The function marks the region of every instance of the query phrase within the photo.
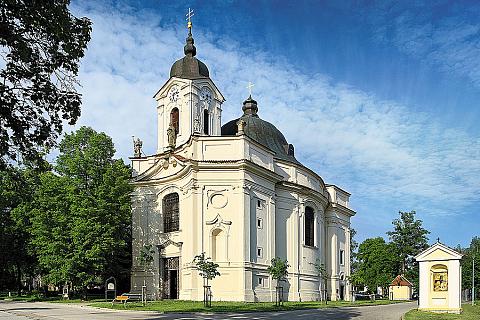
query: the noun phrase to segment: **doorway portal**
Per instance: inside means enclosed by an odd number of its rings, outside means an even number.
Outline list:
[[[163,258],[162,261],[163,268],[162,277],[162,289],[164,299],[178,299],[179,293],[179,257],[172,257],[170,258]]]

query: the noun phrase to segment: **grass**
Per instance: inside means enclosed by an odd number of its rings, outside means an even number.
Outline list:
[[[413,310],[409,312],[405,315],[405,320],[428,320],[432,319],[437,320],[476,320],[480,319],[480,305],[471,306],[471,304],[462,304],[463,313],[458,315],[456,314],[443,314],[427,312],[422,312],[417,310]]]
[[[153,311],[169,313],[182,312],[247,312],[270,311],[279,311],[305,309],[329,308],[353,306],[378,305],[396,303],[388,300],[366,301],[347,302],[341,301],[336,302],[330,301],[325,306],[325,303],[316,301],[310,302],[285,302],[283,306],[276,307],[273,302],[254,303],[236,302],[212,302],[212,307],[206,308],[201,301],[162,300],[164,301],[153,301],[149,302],[143,307],[141,303],[133,302],[127,303],[125,307],[121,303],[112,305],[110,302],[96,303],[88,304],[95,307],[125,310],[148,311]]]

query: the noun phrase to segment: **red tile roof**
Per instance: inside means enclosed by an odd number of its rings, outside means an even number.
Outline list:
[[[392,281],[391,286],[413,286],[412,283],[407,280],[404,276],[400,275],[399,275]]]

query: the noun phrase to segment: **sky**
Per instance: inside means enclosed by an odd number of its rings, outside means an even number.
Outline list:
[[[83,99],[81,119],[69,131],[87,125],[112,137],[119,157],[127,162],[133,152],[132,135],[142,138],[144,153],[156,153],[156,105],[152,96],[168,79],[171,65],[182,56],[187,31],[185,17],[188,8],[194,8],[193,31],[198,58],[207,64],[211,78],[226,98],[222,116],[223,123],[240,116],[242,103],[248,97],[247,82],[254,82],[253,96],[258,102],[260,117],[274,124],[295,147],[297,159],[320,175],[326,183],[335,184],[351,193],[350,205],[357,213],[351,224],[357,231],[357,241],[378,236],[385,237],[399,211],[415,211],[429,233],[430,244],[438,238],[449,246],[468,246],[472,237],[480,235],[480,46],[480,3],[472,1],[298,1],[180,1],[147,0],[143,1],[72,1],[73,14],[90,18],[93,24],[92,39],[81,65],[79,77]]]

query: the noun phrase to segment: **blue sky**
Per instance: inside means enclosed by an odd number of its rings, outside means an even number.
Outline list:
[[[92,40],[81,67],[80,78],[84,100],[82,116],[77,126],[88,125],[113,137],[118,156],[126,159],[132,152],[131,135],[142,137],[146,154],[155,153],[156,131],[155,103],[151,96],[166,82],[172,62],[183,56],[183,46],[186,35],[185,14],[189,7],[194,8],[193,29],[198,57],[208,65],[212,78],[227,99],[223,109],[223,124],[239,115],[242,102],[247,97],[246,83],[255,82],[254,97],[259,103],[259,115],[276,125],[295,146],[298,159],[323,177],[326,182],[336,184],[352,193],[351,204],[358,213],[352,220],[360,241],[368,237],[385,236],[399,210],[415,210],[431,233],[431,242],[438,237],[449,246],[468,245],[474,235],[480,236],[480,107],[480,4],[475,2],[423,1],[350,1],[152,1],[125,2],[74,1],[72,6],[76,15],[88,16],[93,22]]]

